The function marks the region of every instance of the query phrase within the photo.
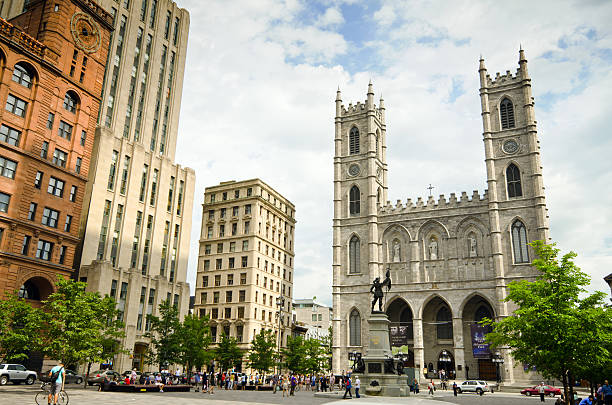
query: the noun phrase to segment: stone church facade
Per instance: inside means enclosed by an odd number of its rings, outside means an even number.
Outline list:
[[[520,50],[518,71],[490,77],[481,58],[479,67],[484,149],[488,189],[481,193],[444,196],[390,204],[387,200],[388,184],[385,108],[383,98],[375,105],[373,88],[370,82],[365,104],[343,106],[339,89],[337,93],[335,125],[333,251],[333,368],[336,373],[350,369],[349,352],[367,353],[371,295],[368,288],[375,277],[382,277],[389,268],[394,287],[387,295],[384,309],[397,333],[407,357],[406,365],[430,373],[442,369],[459,379],[476,378],[495,380],[497,371],[492,358],[499,354],[504,360],[500,373],[505,384],[538,378],[533,372],[525,373],[526,365],[515,364],[507,348],[473,348],[472,326],[484,317],[499,319],[509,315],[514,309],[504,300],[510,281],[534,278],[536,274],[530,263],[534,255],[527,243],[534,240],[549,240],[549,229],[531,84],[524,51]]]

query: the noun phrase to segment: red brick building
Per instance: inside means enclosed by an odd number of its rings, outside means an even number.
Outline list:
[[[91,0],[35,0],[30,2],[26,11],[9,22],[0,19],[0,107],[0,162],[0,292],[19,290],[20,296],[35,301],[41,300],[54,291],[57,276],[71,277],[79,241],[78,235],[84,194],[91,159],[113,17]]]

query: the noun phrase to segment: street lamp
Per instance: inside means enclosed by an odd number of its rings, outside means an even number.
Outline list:
[[[281,336],[282,314],[283,309],[285,304],[285,299],[281,296],[277,297],[276,302],[278,309],[277,315],[278,319],[278,329],[277,333],[278,337],[278,348],[279,360],[280,358],[281,344],[282,340]],[[279,363],[278,370],[278,374],[280,374],[280,361]]]
[[[492,356],[492,360],[496,365],[496,369],[497,381],[498,385],[501,383],[502,379],[501,380],[500,365],[504,363],[504,359],[500,352],[498,351]]]

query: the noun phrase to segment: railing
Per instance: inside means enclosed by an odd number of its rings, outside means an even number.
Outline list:
[[[17,43],[43,59],[45,51],[46,46],[29,35],[20,29],[11,24],[7,21],[1,18],[0,19],[0,35],[5,36],[9,40]]]

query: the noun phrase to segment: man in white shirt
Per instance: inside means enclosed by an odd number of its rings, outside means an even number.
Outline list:
[[[355,390],[356,398],[360,398],[359,389],[360,391],[360,380],[358,376],[355,376]]]

